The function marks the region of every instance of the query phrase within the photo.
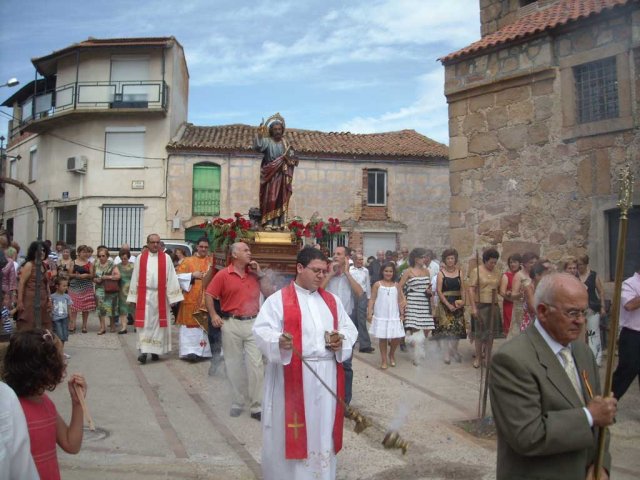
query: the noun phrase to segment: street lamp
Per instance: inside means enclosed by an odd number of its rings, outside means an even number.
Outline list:
[[[1,85],[0,86],[1,87],[13,87],[18,85],[19,84],[19,80],[16,78],[10,78],[7,82]]]

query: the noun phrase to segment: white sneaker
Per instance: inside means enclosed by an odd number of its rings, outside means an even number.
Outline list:
[[[69,359],[72,357],[66,353],[63,354],[63,355],[65,359]]]

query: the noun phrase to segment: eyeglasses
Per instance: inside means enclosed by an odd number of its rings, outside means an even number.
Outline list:
[[[326,274],[326,270],[322,268],[313,268],[306,266],[308,267],[303,267],[310,270],[316,275],[324,275]]]
[[[588,311],[587,309],[581,310],[583,309],[574,309],[564,310],[552,304],[545,304],[548,306],[554,308],[559,311],[563,315],[572,319],[573,320],[577,320],[582,317],[586,319]]]

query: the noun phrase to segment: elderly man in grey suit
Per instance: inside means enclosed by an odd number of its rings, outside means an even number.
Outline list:
[[[586,289],[575,277],[561,272],[544,276],[535,292],[535,306],[538,318],[523,334],[506,343],[493,358],[490,369],[490,383],[491,403],[498,434],[497,480],[537,479],[580,480],[594,477],[594,465],[597,447],[597,427],[612,425],[616,410],[616,400],[612,397],[603,398],[600,394],[600,383],[595,358],[585,342],[578,340],[584,325],[588,301]],[[601,479],[607,479],[611,460],[607,448]]]

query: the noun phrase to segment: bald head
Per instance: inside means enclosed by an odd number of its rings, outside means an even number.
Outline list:
[[[534,300],[536,307],[537,320],[547,333],[557,342],[565,346],[579,338],[586,322],[586,313],[588,306],[588,295],[584,284],[572,275],[564,273],[551,273],[542,278],[536,289]]]
[[[534,305],[536,309],[541,304],[552,304],[556,302],[558,298],[561,298],[575,292],[587,294],[584,284],[575,276],[565,273],[551,273],[542,277],[536,289],[534,297]]]

